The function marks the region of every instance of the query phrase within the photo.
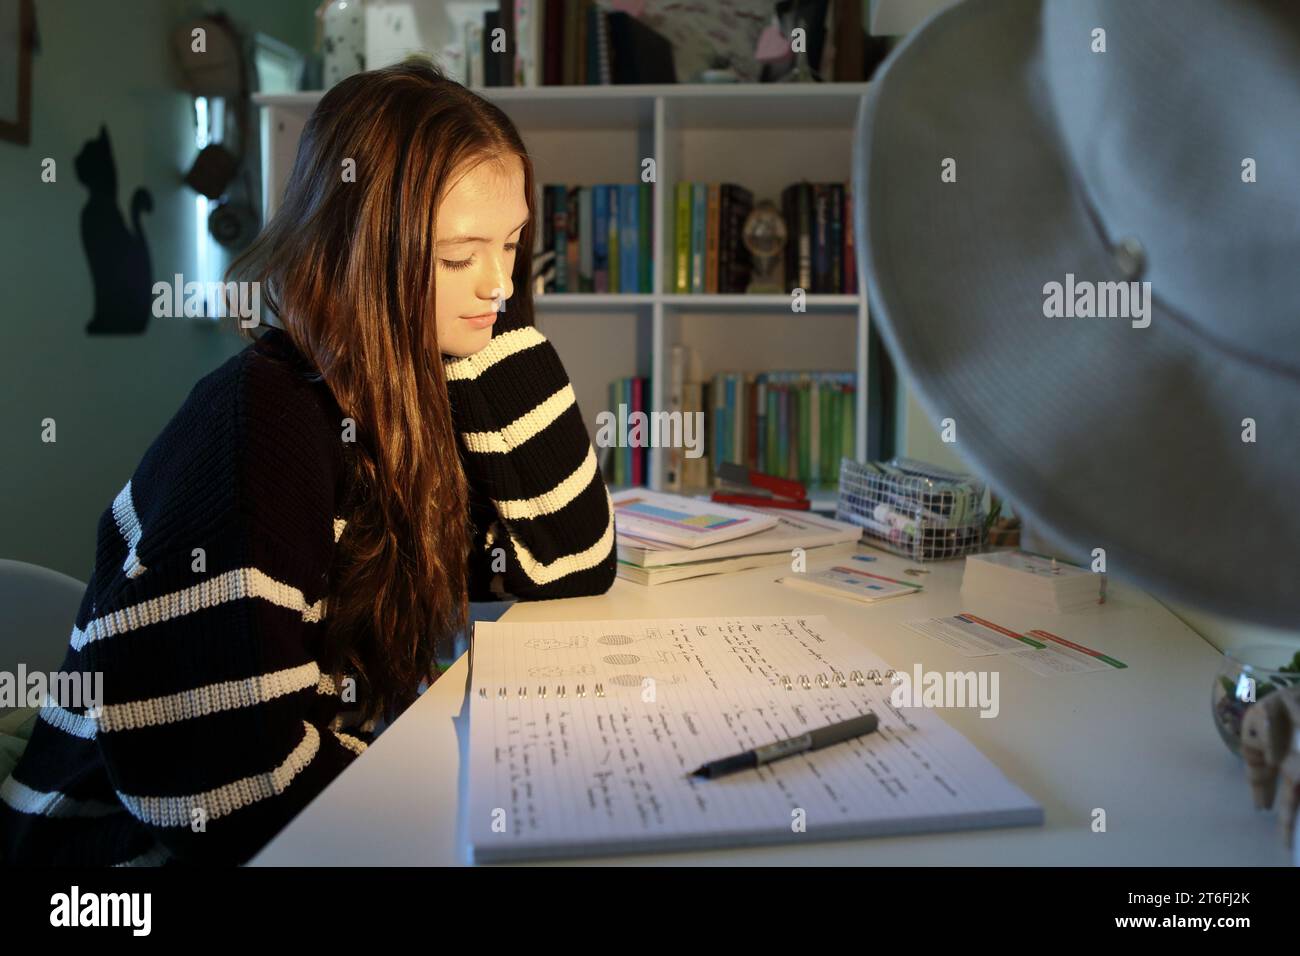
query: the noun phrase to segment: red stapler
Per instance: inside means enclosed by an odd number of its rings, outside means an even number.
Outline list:
[[[716,473],[718,478],[735,488],[714,489],[710,499],[719,503],[735,504],[796,510],[809,510],[811,506],[804,484],[795,480],[777,477],[756,471],[738,463],[724,462],[719,465]]]

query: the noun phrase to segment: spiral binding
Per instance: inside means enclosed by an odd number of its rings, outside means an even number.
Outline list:
[[[812,689],[815,683],[818,688],[827,689],[833,684],[843,688],[851,682],[862,688],[870,682],[881,687],[898,673],[891,668],[883,672],[874,668],[864,673],[856,669],[845,675],[837,671],[832,671],[830,676],[820,673],[811,678],[807,675],[798,675],[798,688],[805,690]],[[603,683],[596,683],[589,696],[602,699],[606,697]],[[796,685],[788,675],[782,675],[778,682],[788,691],[794,690]],[[557,699],[566,699],[568,695],[567,685],[556,685],[553,696]],[[579,684],[574,688],[573,697],[582,699],[588,696],[586,684]],[[515,696],[521,700],[530,699],[527,686],[522,685],[517,688]],[[502,686],[497,689],[496,699],[504,700],[511,696],[507,687]],[[545,700],[548,696],[547,685],[538,685],[536,699]],[[488,687],[479,687],[478,692],[479,699],[489,699],[491,695]]]

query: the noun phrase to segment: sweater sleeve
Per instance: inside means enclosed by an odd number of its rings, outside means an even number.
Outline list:
[[[513,321],[503,312],[487,347],[469,357],[443,358],[463,463],[471,489],[470,511],[476,534],[469,568],[471,601],[509,595],[530,600],[601,594],[610,589],[616,573],[616,548],[613,506],[567,374],[552,343],[534,326]]]
[[[247,349],[225,372],[204,380],[148,453],[100,526],[95,598],[72,638],[89,671],[103,676],[93,721],[95,746],[118,802],[179,862],[245,863],[365,750],[365,741],[341,728],[343,705],[352,702],[319,667],[330,570],[344,522],[336,512],[341,500],[340,412],[321,384],[312,384],[288,364]]]
[[[179,862],[245,863],[366,748],[359,738],[336,730],[337,691],[307,649],[323,615],[321,562],[329,559],[325,541],[291,548],[243,515],[222,523],[220,531],[196,543],[216,566],[196,575],[189,550],[155,563],[110,606],[100,607],[72,639],[83,648],[88,669],[102,676],[101,703],[95,713],[96,745],[118,799]]]

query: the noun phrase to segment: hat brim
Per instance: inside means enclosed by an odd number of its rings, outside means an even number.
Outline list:
[[[1007,497],[1030,525],[1087,553],[1105,548],[1107,568],[1164,596],[1258,623],[1294,627],[1299,606],[1292,550],[1300,541],[1300,428],[1300,391],[1293,380],[1219,349],[1190,323],[1161,306],[1156,288],[1148,328],[1136,328],[1125,318],[1046,318],[1043,285],[1053,281],[1126,282],[1074,183],[1040,68],[1038,0],[966,1],[937,14],[893,52],[861,104],[854,146],[854,227],[861,244],[859,286],[870,291],[873,322],[932,422],[953,419],[957,453]],[[956,182],[942,182],[943,160],[956,160]],[[1257,441],[1243,442],[1244,419],[1254,420]]]

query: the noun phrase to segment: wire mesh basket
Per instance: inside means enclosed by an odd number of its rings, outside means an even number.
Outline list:
[[[879,547],[918,561],[943,560],[981,551],[984,547],[986,518],[983,483],[965,475],[954,473],[914,460],[899,458],[886,462],[863,463],[847,458],[841,459],[836,517],[864,528],[864,538]]]

